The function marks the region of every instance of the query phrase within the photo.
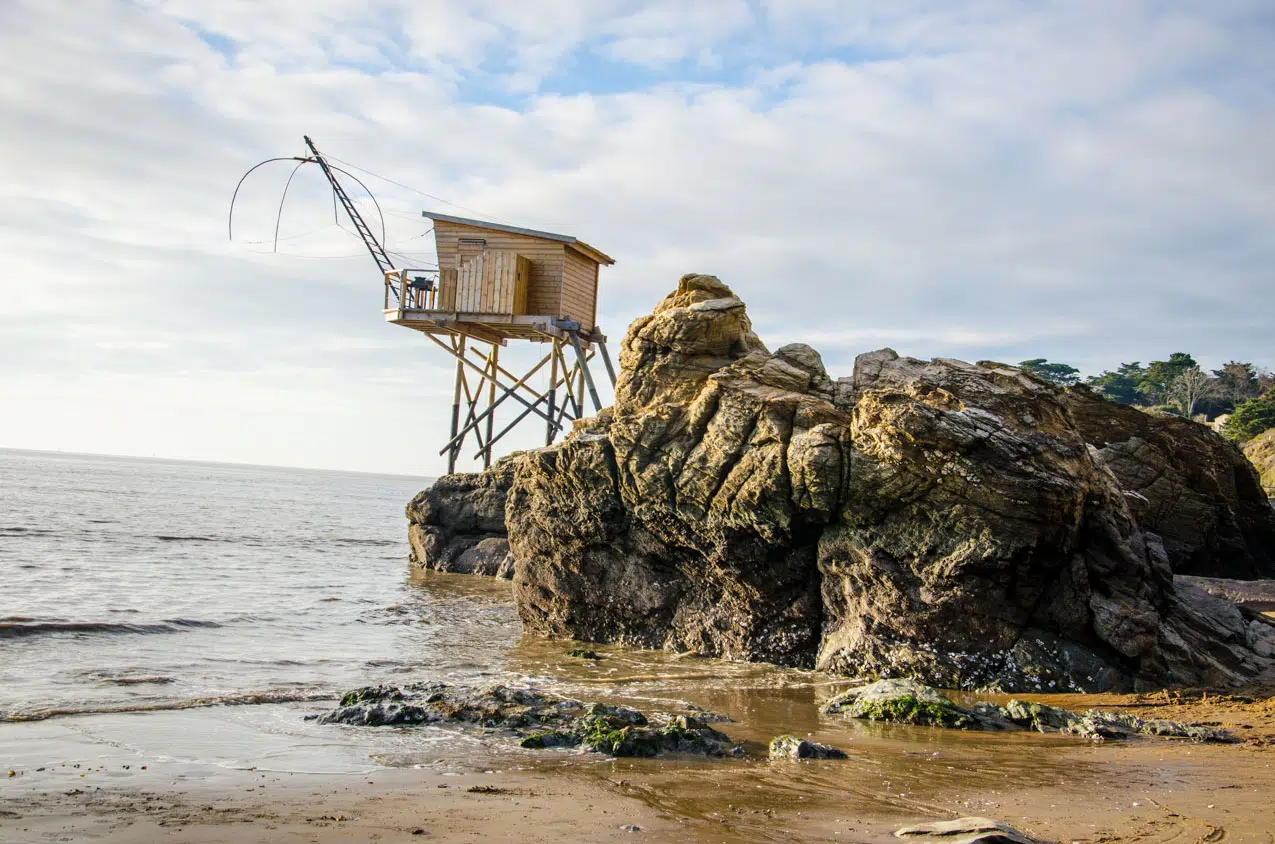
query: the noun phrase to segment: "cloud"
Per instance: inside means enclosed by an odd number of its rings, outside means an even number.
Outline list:
[[[766,342],[811,341],[837,374],[848,374],[855,352],[888,344],[907,354],[1014,360],[1045,355],[1091,371],[1185,349],[1210,366],[1235,357],[1275,365],[1269,340],[1275,258],[1275,19],[1265,4],[929,2],[638,3],[612,2],[307,3],[84,2],[74,14],[31,0],[0,8],[0,252],[0,398],[0,445],[181,456],[432,473],[450,413],[451,363],[418,335],[382,322],[380,280],[358,241],[336,225],[322,179],[303,168],[291,183],[274,249],[274,225],[289,163],[266,166],[246,182],[235,212],[236,242],[225,240],[229,194],[247,167],[269,156],[298,154],[306,132],[329,154],[456,204],[449,205],[357,170],[383,205],[390,247],[424,264],[433,258],[422,207],[490,217],[580,236],[620,259],[602,274],[601,318],[613,342],[686,271],[715,272],[743,295]],[[539,351],[510,346],[511,366]],[[510,445],[536,445],[534,429]]]

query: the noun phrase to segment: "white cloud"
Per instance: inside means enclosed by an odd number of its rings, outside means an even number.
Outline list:
[[[353,3],[85,2],[74,11],[31,0],[0,8],[0,252],[7,256],[0,294],[0,444],[431,472],[450,410],[450,364],[416,335],[381,321],[379,281],[359,242],[336,228],[319,176],[301,170],[288,193],[277,256],[268,254],[287,163],[261,168],[245,186],[236,214],[236,243],[224,239],[228,195],[243,171],[264,157],[301,153],[300,134],[309,132],[326,152],[488,215],[578,235],[620,259],[603,273],[601,315],[613,342],[686,271],[715,272],[742,293],[768,342],[809,341],[844,375],[856,351],[887,344],[906,354],[1011,359],[1048,355],[1092,370],[1185,349],[1212,366],[1234,357],[1272,365],[1270,267],[1275,265],[1275,61],[1261,4],[937,2],[632,3]],[[429,253],[420,209],[451,207],[364,175],[384,207],[391,249]],[[665,79],[654,87],[624,91],[626,62]],[[586,72],[609,55],[608,80],[562,75]],[[407,425],[418,444],[406,456],[395,433]],[[680,61],[695,66],[699,82],[677,79]]]

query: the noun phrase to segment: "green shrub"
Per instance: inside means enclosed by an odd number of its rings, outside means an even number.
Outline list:
[[[1275,391],[1271,391],[1260,397],[1240,402],[1223,425],[1222,434],[1237,442],[1245,442],[1270,429],[1275,427]]]

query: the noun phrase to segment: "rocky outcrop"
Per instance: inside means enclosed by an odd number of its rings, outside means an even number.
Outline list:
[[[1095,449],[1095,458],[1114,474],[1140,527],[1159,535],[1174,572],[1200,576],[1234,578],[1275,577],[1275,516],[1256,470],[1239,448],[1203,424],[1168,414],[1155,414],[1111,402],[1086,389],[1069,390],[1063,398],[1084,440]]]
[[[912,680],[883,680],[842,693],[822,704],[821,713],[878,722],[971,730],[1031,730],[1042,733],[1054,732],[1080,736],[1094,740],[1125,739],[1141,736],[1184,738],[1198,742],[1232,743],[1237,739],[1227,731],[1204,724],[1184,723],[1160,719],[1142,719],[1130,714],[1095,710],[1079,713],[1035,702],[1012,699],[1001,705],[981,700],[968,707],[959,705],[940,691]]]
[[[1259,474],[1260,482],[1268,498],[1275,499],[1275,428],[1261,434],[1244,444],[1243,449],[1244,454],[1253,465]]]
[[[1185,575],[1176,575],[1175,582],[1178,586],[1194,587],[1214,596],[1222,598],[1241,609],[1259,613],[1275,613],[1275,580],[1237,580],[1218,578],[1208,578]]]
[[[430,570],[495,576],[509,579],[513,574],[513,563],[505,530],[505,503],[512,480],[517,455],[510,455],[498,461],[487,471],[480,473],[460,473],[443,476],[434,485],[415,496],[406,508],[409,530],[410,560],[416,565]]]
[[[523,748],[540,749],[569,747],[616,756],[647,757],[673,753],[712,756],[740,755],[741,751],[728,736],[708,725],[698,712],[675,713],[653,712],[649,718],[636,709],[599,703],[585,703],[532,689],[499,685],[480,689],[437,683],[413,685],[364,687],[346,693],[333,711],[309,717],[321,724],[340,724],[371,727],[388,726],[403,727],[443,723],[483,728],[485,732],[504,731]]]
[[[753,332],[743,302],[714,277],[692,275],[625,335],[614,407],[581,425],[562,444],[525,453],[518,461],[506,511],[518,610],[527,629],[541,634],[822,668],[851,675],[916,676],[941,687],[998,687],[1008,690],[1117,689],[1169,685],[1222,685],[1244,682],[1273,667],[1251,648],[1253,620],[1223,614],[1208,594],[1175,589],[1168,557],[1158,536],[1142,531],[1106,461],[1094,457],[1060,390],[1010,367],[948,360],[919,361],[884,350],[859,357],[852,379],[831,380],[815,350],[797,343],[769,353]]]

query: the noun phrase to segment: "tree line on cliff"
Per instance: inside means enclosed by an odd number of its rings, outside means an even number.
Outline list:
[[[1165,360],[1152,361],[1144,367],[1139,361],[1122,363],[1116,368],[1082,380],[1079,370],[1067,364],[1038,358],[1020,362],[1019,367],[1047,381],[1066,387],[1084,384],[1115,403],[1171,413],[1189,418],[1214,419],[1225,416],[1220,433],[1238,442],[1244,442],[1275,426],[1275,375],[1248,362],[1231,361],[1210,372],[1203,370],[1189,353],[1175,351]]]

